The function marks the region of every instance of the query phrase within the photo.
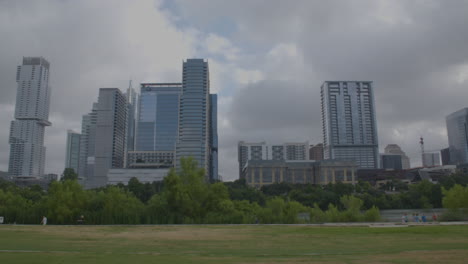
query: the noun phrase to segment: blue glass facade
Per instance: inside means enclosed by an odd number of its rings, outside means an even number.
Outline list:
[[[142,83],[141,87],[137,136],[136,147],[136,151],[175,151],[177,138],[179,113],[179,100],[182,85],[179,83]]]
[[[468,108],[464,108],[447,116],[446,119],[448,139],[449,143],[450,163],[457,165],[459,164],[468,163]]]

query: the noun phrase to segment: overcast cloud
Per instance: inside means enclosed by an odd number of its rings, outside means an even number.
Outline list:
[[[322,142],[320,108],[320,86],[324,80],[369,80],[374,82],[380,150],[390,143],[399,144],[410,157],[413,166],[420,166],[419,135],[424,136],[428,151],[447,147],[445,116],[468,105],[468,1],[375,1],[284,1],[260,0],[246,1],[190,0],[162,1],[141,0],[86,1],[0,1],[0,35],[2,40],[0,48],[0,171],[8,168],[8,137],[10,122],[13,118],[16,91],[15,72],[23,56],[43,56],[50,61],[52,94],[51,117],[53,126],[46,129],[47,172],[59,173],[63,170],[66,129],[80,130],[81,116],[89,111],[100,87],[118,87],[126,90],[130,77],[135,83],[148,82],[180,81],[183,58],[200,57],[209,59],[212,92],[219,92],[219,104],[220,174],[227,180],[237,179],[237,141],[242,140],[253,142],[265,140],[272,143],[309,141],[313,144]]]

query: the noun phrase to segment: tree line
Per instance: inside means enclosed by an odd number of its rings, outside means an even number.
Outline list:
[[[191,158],[182,160],[181,171],[171,170],[164,181],[142,184],[134,177],[126,185],[121,184],[86,191],[69,172],[63,181],[53,181],[46,192],[38,186],[20,188],[9,182],[0,181],[0,216],[4,217],[6,223],[29,224],[38,224],[45,215],[51,224],[74,224],[79,223],[96,224],[205,224],[300,223],[380,221],[379,209],[398,208],[427,208],[444,206],[451,209],[452,218],[463,219],[464,211],[458,208],[468,208],[468,189],[465,175],[454,175],[435,184],[423,182],[409,186],[395,180],[379,190],[371,187],[369,183],[361,182],[354,186],[340,183],[323,186],[307,185],[295,185],[283,183],[264,186],[260,189],[247,186],[243,180],[226,183],[219,182],[205,183],[203,169],[198,168],[195,161]],[[400,192],[390,194],[384,190],[395,188]]]

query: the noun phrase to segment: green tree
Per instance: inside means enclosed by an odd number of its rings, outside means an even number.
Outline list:
[[[65,168],[65,169],[61,178],[61,181],[70,180],[76,180],[78,179],[78,175],[76,173],[73,168]]]

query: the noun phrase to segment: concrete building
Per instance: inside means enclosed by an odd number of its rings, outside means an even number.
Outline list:
[[[183,62],[182,94],[180,100],[178,138],[176,146],[176,168],[180,169],[182,158],[192,157],[197,163],[199,167],[205,169],[206,177],[207,181],[211,179],[210,156],[210,87],[208,62],[202,59],[188,59]]]
[[[121,183],[127,185],[131,178],[135,177],[142,183],[151,183],[157,181],[162,181],[168,174],[170,169],[126,169],[120,168],[122,169],[110,169],[107,174],[108,184],[115,185]]]
[[[348,81],[325,81],[321,87],[322,120],[323,128],[324,159],[355,160],[359,168],[378,168],[379,159],[377,130],[374,101],[374,95],[372,82]]]
[[[459,164],[468,163],[468,129],[467,131],[468,123],[468,108],[464,108],[451,114],[446,117],[446,121],[448,138],[451,164]]]
[[[356,164],[352,161],[327,160],[319,161],[304,160],[300,161],[270,160],[249,160],[243,170],[242,177],[249,186],[260,188],[262,186],[276,183],[285,182],[295,184],[319,184],[324,185],[331,183],[341,182],[346,183],[355,184],[356,180]]]
[[[440,157],[440,153],[438,152],[433,152],[429,153],[424,153],[423,156],[423,167],[441,166]]]
[[[243,169],[249,160],[267,160],[269,159],[268,152],[268,147],[265,142],[255,143],[248,143],[243,141],[239,141],[238,144],[238,153],[239,173],[239,177],[241,177]],[[275,160],[280,160],[280,158],[276,158]]]
[[[243,141],[239,141],[238,146],[239,178],[241,176],[243,169],[249,160],[273,160],[282,161],[289,160],[293,161],[302,160],[309,160],[309,142],[288,143],[269,145],[266,144],[266,142],[252,143],[247,143]]]
[[[404,151],[402,151],[400,147],[396,144],[388,144],[385,148],[384,153],[387,154],[394,154],[401,155],[402,164],[402,168],[404,169],[408,169],[411,167],[410,164],[410,160],[409,158]]]
[[[135,151],[128,153],[129,162],[128,167],[138,167],[144,163],[147,165],[154,163],[157,169],[161,166],[161,162],[155,162],[161,159],[165,165],[169,162],[172,168],[176,164],[174,159],[179,125],[179,102],[182,91],[182,83],[142,83],[140,87],[140,95],[138,117],[138,126]],[[140,164],[133,163],[138,160]],[[170,162],[166,158],[171,158]]]
[[[127,167],[135,169],[136,168],[151,168],[155,169],[160,168],[170,168],[174,167],[174,151],[131,151],[127,153]]]
[[[107,185],[107,175],[110,168],[123,168],[124,164],[126,143],[127,102],[127,100],[118,88],[100,88],[97,109],[97,119],[95,139],[95,157],[94,174],[92,178],[87,177],[86,188],[95,188]]]
[[[401,170],[402,168],[402,156],[398,154],[382,154],[380,155],[381,159],[381,168],[386,169],[397,170]]]
[[[78,174],[80,157],[80,148],[81,134],[75,132],[71,130],[68,130],[67,132],[66,151],[65,168],[70,168],[74,170],[74,172]]]
[[[95,139],[97,119],[97,110],[98,104],[93,102],[93,106],[91,112],[87,114],[82,116],[82,124],[80,144],[80,158],[79,163],[78,176],[81,181],[86,181],[87,178],[92,178],[94,174],[95,152]]]
[[[318,160],[323,160],[323,145],[324,144],[320,143],[313,146],[311,146],[309,152],[309,156],[310,160],[315,160],[320,161]]]
[[[9,175],[12,177],[42,177],[44,172],[46,149],[44,145],[44,139],[45,127],[52,125],[49,121],[50,92],[49,81],[49,70],[50,66],[48,61],[41,57],[23,57],[22,65],[18,66],[16,74],[17,92],[15,110],[15,120],[11,122],[9,141],[10,146],[9,167]]]

